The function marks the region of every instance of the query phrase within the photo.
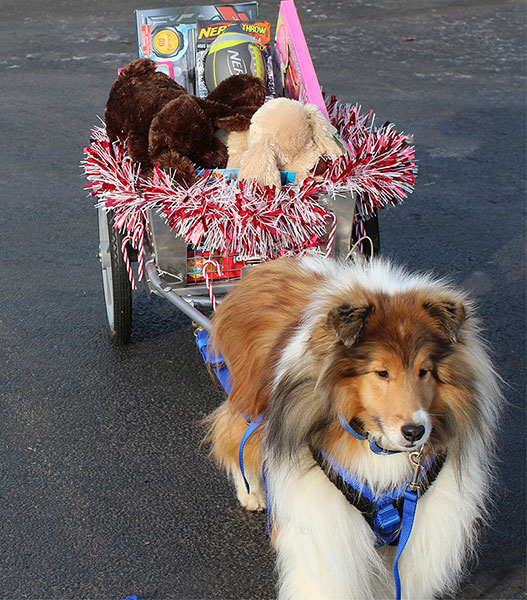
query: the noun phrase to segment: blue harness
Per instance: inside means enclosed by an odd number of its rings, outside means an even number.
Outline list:
[[[445,456],[432,454],[424,459],[422,457],[422,450],[408,453],[413,466],[413,475],[411,479],[392,491],[377,494],[367,485],[363,484],[350,472],[342,468],[329,454],[317,449],[311,448],[313,457],[333,484],[339,489],[350,503],[359,510],[374,532],[376,537],[377,547],[388,545],[398,545],[393,567],[393,576],[396,593],[396,600],[401,600],[401,585],[399,571],[399,559],[410,537],[414,521],[418,498],[430,487],[444,464]],[[342,415],[338,415],[340,424],[350,435],[360,440],[368,440],[371,451],[381,455],[390,455],[401,452],[383,449],[369,433],[358,433]]]
[[[343,494],[350,503],[359,509],[375,533],[377,540],[377,546],[394,545],[397,541],[401,532],[403,507],[406,494],[409,490],[419,497],[426,491],[436,477],[444,461],[443,456],[433,455],[421,459],[418,452],[413,453],[410,459],[414,466],[414,472],[418,472],[415,484],[413,479],[390,491],[378,494],[374,492],[370,486],[362,483],[351,472],[344,469],[326,452],[312,448],[311,452],[315,460],[333,483]]]
[[[360,511],[376,535],[377,546],[397,545],[396,555],[393,567],[393,575],[396,592],[396,600],[401,600],[401,586],[398,563],[412,531],[418,499],[430,486],[439,473],[446,456],[433,454],[423,459],[421,455],[423,451],[408,453],[414,467],[413,478],[394,490],[377,494],[367,485],[362,484],[352,473],[344,469],[328,453],[311,447],[313,457],[329,479],[343,494],[350,503]],[[227,394],[232,390],[232,382],[228,369],[221,355],[213,355],[208,351],[209,335],[207,330],[196,329],[196,343],[205,362],[211,366]],[[263,422],[263,412],[252,421],[248,415],[243,415],[248,426],[242,438],[239,448],[239,461],[240,469],[248,494],[250,487],[245,474],[243,454],[245,446],[251,436]],[[360,440],[368,440],[370,450],[376,454],[385,455],[400,453],[398,451],[387,450],[378,445],[374,438],[367,433],[363,434],[355,430],[346,420],[343,415],[339,415],[340,424],[349,434]]]
[[[229,371],[226,365],[223,357],[219,354],[212,353],[209,348],[209,333],[206,329],[197,328],[195,331],[196,344],[201,355],[205,363],[211,366],[219,381],[227,394],[228,396],[230,394],[232,387],[232,382]]]
[[[217,353],[212,353],[209,348],[209,332],[203,329],[198,328],[195,333],[197,347],[205,362],[211,367],[228,396],[232,389],[232,382],[229,371],[221,354]],[[250,437],[263,422],[263,412],[257,418],[251,421],[247,413],[243,415],[248,426],[242,438],[239,448],[239,464],[243,479],[248,493],[250,493],[250,487],[245,474],[243,454],[245,446]]]

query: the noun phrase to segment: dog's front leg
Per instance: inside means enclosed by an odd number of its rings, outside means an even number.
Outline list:
[[[381,559],[374,548],[375,542],[373,533],[360,513],[348,503],[342,494],[327,478],[320,468],[306,455],[300,462],[268,460],[266,464],[266,477],[271,505],[271,516],[273,527],[273,538],[277,552],[279,600],[353,600],[379,598],[379,589],[384,588],[387,575]]]

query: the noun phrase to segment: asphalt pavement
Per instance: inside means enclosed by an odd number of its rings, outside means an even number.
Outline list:
[[[133,594],[141,600],[240,599],[264,600],[274,597],[273,553],[268,542],[264,515],[249,514],[239,507],[229,484],[201,447],[199,421],[223,399],[197,354],[190,321],[162,299],[135,292],[131,343],[124,351],[112,347],[107,338],[97,248],[96,214],[79,167],[93,125],[98,123],[117,69],[136,57],[133,9],[170,6],[170,2],[47,0],[0,0],[0,154],[0,520],[0,599],[5,600],[121,600]],[[382,252],[411,267],[448,276],[475,296],[508,402],[498,436],[499,472],[493,491],[493,523],[483,534],[479,562],[474,562],[456,598],[525,599],[525,6],[522,0],[298,0],[298,10],[322,87],[347,102],[357,103],[414,137],[420,171],[415,192],[404,204],[379,215]],[[276,23],[278,2],[260,1],[260,14]]]

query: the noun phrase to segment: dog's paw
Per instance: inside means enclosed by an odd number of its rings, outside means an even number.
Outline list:
[[[240,503],[246,510],[251,511],[262,511],[266,510],[266,500],[265,493],[260,493],[251,491],[248,495],[245,489],[243,490],[238,490],[237,496]]]
[[[236,489],[237,497],[241,505],[248,511],[262,511],[266,509],[266,497],[261,478],[252,474],[248,474],[248,481],[250,488],[250,493],[248,493],[245,484],[245,482],[240,472],[234,472],[233,477]]]

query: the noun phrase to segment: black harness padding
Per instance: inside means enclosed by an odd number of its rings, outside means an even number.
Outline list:
[[[329,479],[341,492],[350,504],[359,510],[373,531],[378,535],[378,532],[374,526],[374,520],[377,514],[377,504],[373,501],[367,498],[357,489],[342,477],[328,462],[325,458],[322,452],[318,449],[311,447],[311,452],[314,459]],[[422,496],[430,487],[437,477],[443,466],[446,458],[445,454],[438,454],[420,481],[419,495]],[[402,512],[404,497],[402,494],[398,499],[394,501],[394,505],[402,519]],[[397,538],[388,543],[388,545],[397,545]]]

